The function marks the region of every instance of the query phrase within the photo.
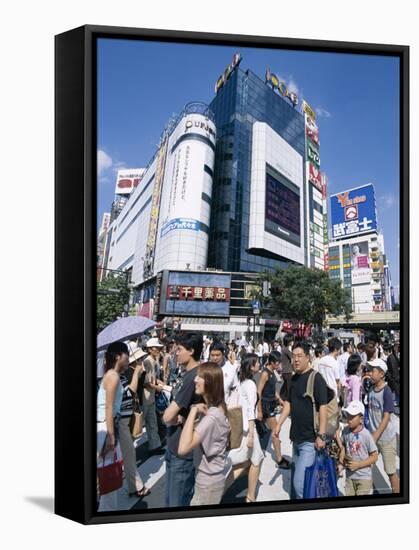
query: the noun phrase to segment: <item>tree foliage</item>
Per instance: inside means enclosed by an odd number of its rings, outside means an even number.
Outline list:
[[[97,285],[97,320],[96,324],[97,328],[97,332],[99,332],[108,325],[123,315],[124,307],[128,304],[129,298],[129,289],[127,283],[127,279],[125,275],[118,275],[110,274],[109,276]]]
[[[301,266],[290,266],[286,268],[277,268],[275,272],[262,274],[260,279],[270,282],[270,292],[268,297],[259,296],[265,309],[274,318],[291,321],[295,323],[313,324],[322,327],[327,315],[344,315],[349,320],[352,309],[350,292],[341,287],[340,281],[332,281],[326,272],[318,269],[308,268]]]

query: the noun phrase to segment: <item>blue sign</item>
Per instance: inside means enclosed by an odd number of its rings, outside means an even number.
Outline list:
[[[331,213],[332,239],[338,239],[351,237],[371,231],[377,230],[377,217],[376,210],[375,193],[373,183],[340,193],[331,196]]]
[[[193,219],[181,218],[177,218],[171,220],[162,227],[161,232],[161,237],[165,236],[168,233],[173,230],[180,229],[187,230],[200,231],[200,221]]]

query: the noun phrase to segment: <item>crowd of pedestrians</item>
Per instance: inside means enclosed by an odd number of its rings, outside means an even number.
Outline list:
[[[133,413],[141,410],[149,455],[165,455],[165,507],[178,507],[219,504],[229,486],[240,476],[247,476],[246,503],[257,502],[259,476],[266,452],[270,450],[278,468],[292,471],[292,498],[303,499],[306,469],[312,465],[318,453],[324,452],[334,458],[337,476],[346,476],[345,496],[366,495],[374,491],[372,469],[380,454],[393,492],[400,492],[396,461],[398,444],[393,417],[400,403],[400,348],[398,342],[371,340],[358,345],[332,338],[326,342],[308,342],[286,334],[281,342],[225,342],[193,333],[182,333],[173,340],[160,340],[155,335],[139,346],[139,340],[109,344],[105,355],[104,374],[99,384],[97,399],[97,468],[122,460],[129,496],[140,499],[151,493],[138,474],[132,428]],[[282,455],[281,436],[288,417],[291,421],[289,437],[292,443],[292,462]],[[117,510],[117,490],[98,497],[99,511]]]

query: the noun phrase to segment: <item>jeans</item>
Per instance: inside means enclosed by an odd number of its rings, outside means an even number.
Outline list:
[[[167,507],[184,506],[189,506],[194,493],[195,477],[195,470],[192,458],[179,458],[167,448],[165,456],[166,466],[166,484],[165,503]]]
[[[305,472],[306,468],[312,466],[315,460],[316,450],[313,442],[303,442],[298,444],[294,443],[293,446],[293,459],[294,465],[293,486],[295,493],[295,498],[299,499],[303,499]]]

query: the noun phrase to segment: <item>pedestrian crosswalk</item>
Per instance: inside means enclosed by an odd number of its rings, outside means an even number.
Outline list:
[[[151,494],[140,501],[135,497],[129,497],[128,490],[125,479],[122,487],[118,492],[118,510],[161,508],[165,506],[164,496],[165,488],[165,466],[164,455],[158,455],[150,456],[147,450],[147,436],[144,431],[140,438],[134,442],[136,449],[138,471],[145,485],[151,489]],[[291,492],[291,470],[279,469],[276,464],[274,452],[270,440],[265,453],[265,457],[262,464],[257,492],[257,502],[267,502],[289,500]],[[243,475],[227,490],[222,500],[222,504],[232,504],[244,501],[247,489],[247,476]],[[381,455],[373,469],[374,492],[380,494],[391,493],[388,477],[385,473]],[[282,454],[291,461],[292,455],[292,444],[289,438],[290,419],[287,419],[281,431],[281,446]],[[344,476],[338,479],[338,488],[340,496],[345,496],[345,480]],[[399,433],[399,419],[395,415],[392,420],[395,424],[397,433]],[[397,467],[399,470],[399,457],[397,457]]]

